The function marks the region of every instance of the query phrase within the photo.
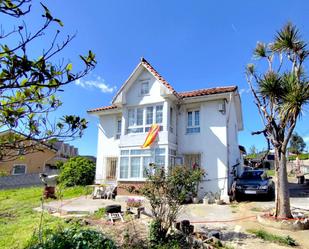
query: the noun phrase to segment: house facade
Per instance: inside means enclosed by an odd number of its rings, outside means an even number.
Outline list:
[[[227,199],[229,188],[233,180],[232,170],[240,164],[241,156],[238,144],[238,131],[243,129],[241,102],[239,94],[236,86],[210,88],[186,92],[177,92],[143,57],[133,72],[114,97],[110,106],[89,110],[88,113],[95,115],[99,118],[96,172],[96,183],[115,182],[119,185],[136,185],[141,184],[146,180],[144,172],[151,162],[163,166],[168,169],[176,165],[199,166],[205,169],[207,174],[199,186],[198,197],[203,197],[208,192],[219,193],[223,199]],[[160,124],[160,130],[154,143],[148,148],[141,148],[152,124]],[[117,195],[126,195],[125,191],[119,188]]]
[[[59,161],[66,161],[68,158],[78,156],[78,149],[67,144],[61,141],[59,141],[51,145],[47,145],[41,144],[38,149],[33,149],[30,147],[25,146],[26,149],[23,149],[23,146],[15,150],[11,149],[5,153],[7,156],[0,159],[0,170],[1,174],[6,175],[20,175],[41,173],[50,171],[56,169],[56,163]],[[0,136],[6,136],[14,132],[10,131],[5,131],[0,133]],[[21,143],[37,143],[31,140],[32,141],[24,141]]]

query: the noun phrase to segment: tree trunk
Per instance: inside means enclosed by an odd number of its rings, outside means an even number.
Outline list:
[[[289,190],[287,174],[286,159],[286,157],[285,152],[282,152],[276,151],[276,176],[276,207],[275,216],[279,218],[292,218],[292,216],[290,208],[290,201]]]

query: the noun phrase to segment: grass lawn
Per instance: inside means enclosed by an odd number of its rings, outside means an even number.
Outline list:
[[[42,195],[42,187],[34,187],[30,188],[26,188],[9,190],[0,190],[0,249],[18,249],[24,247],[34,231],[38,229],[40,218],[40,213],[33,210],[33,208],[40,206],[40,199]],[[63,190],[63,199],[73,198],[82,195],[86,193],[87,189],[84,187],[77,186],[79,187],[74,187]],[[44,213],[44,227],[52,228],[64,224],[63,220],[50,215],[48,213]]]

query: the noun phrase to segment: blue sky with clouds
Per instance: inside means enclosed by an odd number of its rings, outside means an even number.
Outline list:
[[[74,142],[79,148],[81,154],[95,155],[97,140],[97,119],[86,114],[86,109],[108,105],[117,90],[130,74],[139,61],[139,57],[143,56],[179,91],[227,85],[238,85],[241,92],[245,130],[239,133],[239,142],[248,148],[254,144],[261,150],[265,145],[264,138],[250,135],[251,131],[261,128],[261,123],[249,92],[244,73],[246,64],[252,61],[252,51],[258,41],[270,41],[277,30],[281,28],[287,21],[291,21],[298,26],[305,40],[309,41],[308,23],[309,19],[309,2],[304,0],[292,1],[284,0],[234,1],[226,0],[214,1],[198,0],[194,1],[174,0],[115,0],[111,1],[103,0],[75,1],[48,0],[43,2],[49,7],[52,13],[64,22],[64,28],[60,29],[63,36],[76,33],[76,37],[66,49],[59,56],[58,60],[72,61],[74,69],[78,70],[81,66],[77,55],[87,52],[90,48],[96,55],[98,64],[95,70],[85,78],[65,88],[61,96],[64,103],[54,117],[60,116],[64,114],[75,114],[85,117],[89,120],[89,126],[83,138]],[[309,145],[309,115],[308,106],[296,129],[306,140]],[[41,22],[41,7],[35,2],[32,13],[26,20],[30,28],[38,27]],[[1,24],[7,29],[14,24],[11,19],[1,17]],[[48,40],[44,42],[38,42],[33,50],[33,54],[39,53]],[[50,29],[51,34],[58,28],[55,24],[55,30]]]

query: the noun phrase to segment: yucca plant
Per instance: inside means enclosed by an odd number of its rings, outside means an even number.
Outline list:
[[[259,42],[253,54],[255,59],[266,62],[266,70],[262,73],[257,72],[255,68],[255,64],[248,64],[246,72],[247,80],[251,90],[263,124],[263,129],[252,134],[264,134],[269,145],[271,144],[275,152],[275,174],[277,178],[276,185],[276,202],[275,217],[288,218],[292,217],[290,206],[288,184],[286,162],[286,155],[288,144],[297,122],[305,106],[309,101],[309,86],[305,68],[305,63],[309,53],[306,42],[302,40],[298,29],[292,23],[287,23],[276,35],[273,42],[267,44]]]

